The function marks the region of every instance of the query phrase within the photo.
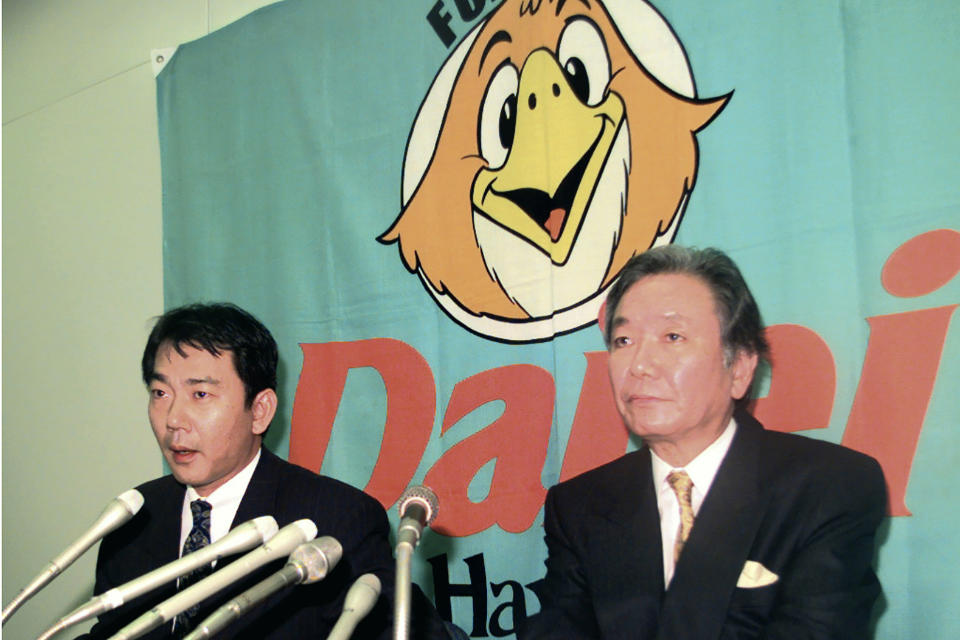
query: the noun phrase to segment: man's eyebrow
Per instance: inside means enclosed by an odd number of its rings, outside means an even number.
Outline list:
[[[482,53],[478,66],[478,76],[482,69],[486,58],[493,46],[501,42],[512,42],[512,39],[508,32],[504,30],[499,30],[491,36]]]
[[[685,321],[689,319],[687,316],[675,311],[664,313],[661,319],[668,320]],[[626,316],[618,315],[613,318],[611,325],[611,328],[617,328],[625,324],[629,323],[630,319]]]
[[[213,378],[208,376],[201,378],[191,378],[187,379],[187,384],[192,386],[196,385],[205,384],[217,385],[221,384],[221,380]]]
[[[161,374],[154,371],[149,376],[148,383],[156,381],[157,382],[167,383],[166,377]]]

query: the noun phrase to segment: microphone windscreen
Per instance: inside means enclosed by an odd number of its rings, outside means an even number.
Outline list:
[[[349,610],[357,612],[361,617],[366,615],[373,607],[381,592],[381,582],[377,576],[371,573],[367,573],[360,576],[353,584],[349,590],[345,598],[344,610]]]
[[[309,584],[323,579],[338,563],[342,556],[342,546],[336,539],[330,536],[322,536],[322,537],[306,542],[297,547],[289,557],[290,562],[302,567],[306,570],[306,576],[301,584]]]
[[[271,516],[261,516],[252,520],[262,542],[266,542],[278,532],[279,528],[275,519]]]
[[[427,526],[436,518],[439,506],[437,497],[433,490],[423,485],[410,487],[400,496],[398,510],[402,518],[410,505],[415,504],[422,506],[426,512],[425,523]]]
[[[142,507],[144,503],[144,498],[138,490],[134,489],[130,489],[119,495],[117,499],[125,505],[132,515],[136,515]]]

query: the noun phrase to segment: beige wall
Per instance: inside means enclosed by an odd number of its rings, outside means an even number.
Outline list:
[[[161,196],[154,81],[149,51],[198,38],[269,2],[261,0],[171,0],[153,3],[124,0],[4,0],[3,10],[2,359],[2,600],[5,605],[44,565],[87,527],[114,495],[161,473],[161,461],[145,419],[145,394],[138,377],[139,354],[152,317],[162,311]],[[8,638],[33,638],[92,593],[94,548],[12,617],[2,630]]]

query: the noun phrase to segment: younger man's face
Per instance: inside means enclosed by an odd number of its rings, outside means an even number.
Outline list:
[[[221,352],[219,357],[187,345],[181,345],[182,355],[171,343],[164,343],[158,350],[155,360],[153,379],[148,386],[150,396],[148,410],[150,424],[165,459],[177,481],[194,487],[202,496],[206,496],[238,473],[256,454],[276,407],[274,390],[266,389],[258,393],[250,407],[246,406],[244,385],[236,371],[232,351]]]

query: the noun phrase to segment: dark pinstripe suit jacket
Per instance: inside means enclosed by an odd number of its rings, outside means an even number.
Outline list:
[[[239,507],[232,526],[262,515],[273,515],[280,527],[305,517],[315,521],[319,535],[333,535],[343,545],[343,556],[337,567],[321,582],[296,587],[271,599],[224,631],[218,638],[281,639],[325,638],[342,610],[343,598],[351,582],[364,573],[376,573],[384,587],[377,606],[356,629],[353,638],[385,638],[390,636],[394,581],[394,562],[388,540],[388,522],[381,504],[355,488],[291,464],[264,450]],[[169,475],[138,486],[146,501],[142,510],[129,522],[102,541],[97,562],[95,593],[99,594],[176,559],[179,553],[180,521],[185,488]],[[90,638],[107,638],[135,618],[175,593],[174,583],[103,615],[91,631]],[[201,618],[232,597],[279,569],[286,559],[268,565],[201,606]],[[433,608],[428,606],[415,627],[423,637],[443,637],[441,624]],[[165,625],[144,637],[162,638],[170,636],[170,627]]]

